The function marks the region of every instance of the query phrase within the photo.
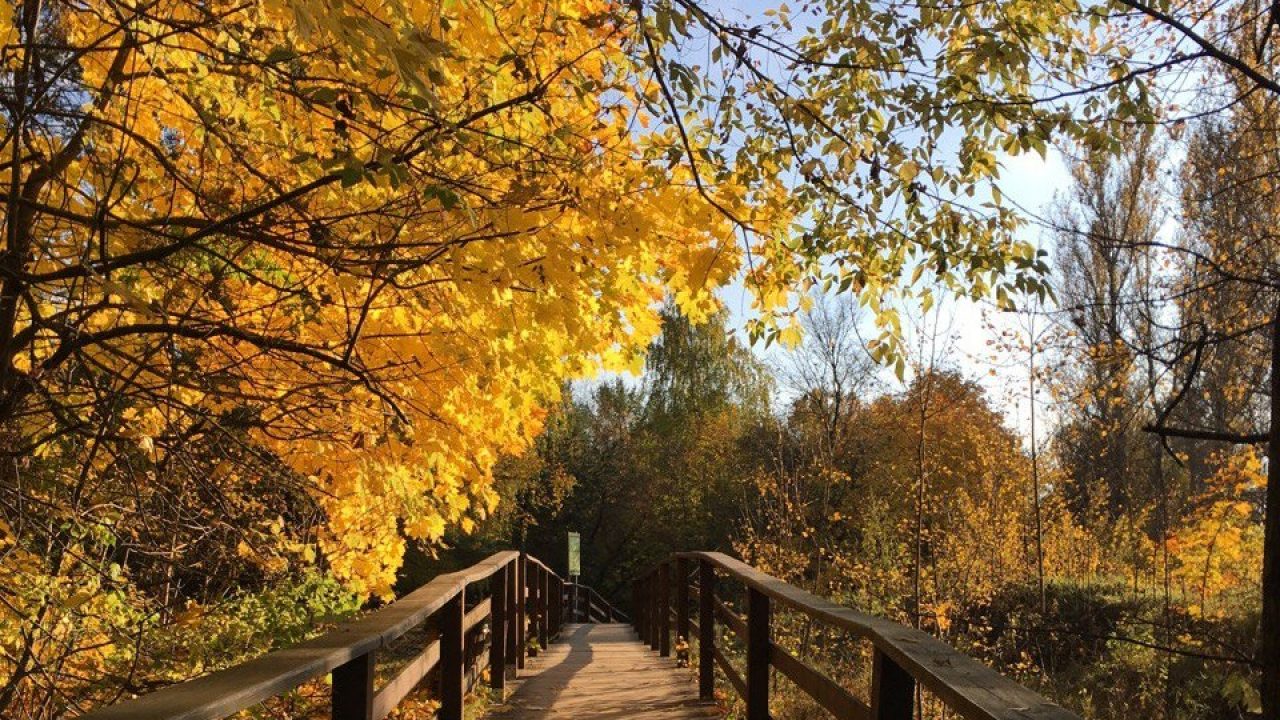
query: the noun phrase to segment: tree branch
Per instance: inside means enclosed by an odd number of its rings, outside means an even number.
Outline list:
[[[1259,432],[1255,433],[1235,433],[1172,427],[1156,424],[1149,424],[1143,427],[1143,431],[1156,434],[1163,438],[1172,437],[1238,444],[1259,444],[1268,442],[1270,438],[1270,433]]]

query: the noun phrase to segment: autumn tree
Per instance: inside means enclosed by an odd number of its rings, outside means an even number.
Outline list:
[[[1034,576],[1033,554],[1027,552],[1031,519],[1020,480],[1028,473],[1026,455],[978,386],[953,372],[937,370],[930,381],[918,375],[904,393],[868,398],[853,409],[847,438],[852,448],[842,463],[771,469],[756,481],[757,493],[742,532],[742,552],[767,569],[820,592],[909,621],[916,612],[913,574],[917,510],[924,510],[920,550],[922,559],[920,615],[927,630],[946,633],[955,611],[968,600],[989,595],[1000,583],[1015,582]],[[927,443],[928,503],[922,508],[917,507],[918,468],[915,456],[923,408]],[[793,442],[807,442],[806,425],[792,426]]]
[[[0,712],[51,717],[86,707],[170,670],[132,662],[130,641],[157,621],[222,597],[225,589],[169,576],[199,558],[237,563],[225,579],[316,562],[361,596],[389,594],[407,541],[436,542],[450,525],[467,528],[497,503],[489,472],[500,451],[525,448],[565,377],[636,366],[659,325],[657,300],[669,293],[683,311],[700,320],[717,306],[711,291],[734,274],[740,249],[717,205],[772,233],[787,216],[728,172],[697,194],[686,169],[666,165],[669,132],[640,132],[657,92],[634,51],[635,18],[607,3],[510,3],[497,7],[432,3],[42,3],[0,3],[3,68],[4,243],[0,263],[0,480],[4,659]],[[119,685],[82,691],[108,661],[123,671]],[[54,639],[46,630],[68,622],[77,632]],[[156,513],[175,522],[168,528],[148,522]]]
[[[879,385],[879,365],[871,356],[867,347],[869,338],[864,337],[868,315],[851,297],[839,296],[834,298],[823,297],[814,300],[812,307],[801,314],[800,323],[803,334],[799,344],[790,349],[779,371],[788,388],[798,398],[791,403],[790,422],[797,423],[807,420],[816,424],[823,431],[814,439],[817,452],[830,459],[847,451],[846,434],[857,405],[873,394]]]
[[[1265,538],[1262,551],[1261,593],[1262,611],[1257,659],[1262,671],[1262,700],[1265,718],[1280,712],[1280,557],[1280,433],[1280,370],[1280,318],[1275,280],[1275,185],[1280,179],[1275,144],[1276,95],[1256,95],[1245,99],[1224,118],[1206,120],[1192,139],[1182,184],[1185,236],[1172,249],[1183,263],[1175,290],[1179,299],[1175,342],[1161,354],[1162,365],[1173,369],[1176,378],[1151,429],[1161,437],[1234,444],[1268,443]]]
[[[1218,213],[1210,204],[1184,217],[1181,241],[1164,225],[1171,192],[1162,141],[1148,131],[1136,133],[1119,157],[1089,152],[1074,165],[1072,191],[1052,217],[1059,265],[1056,318],[1069,341],[1058,356],[1055,390],[1065,414],[1054,439],[1055,458],[1064,476],[1061,491],[1077,519],[1113,558],[1126,557],[1121,565],[1136,589],[1141,577],[1161,600],[1158,644],[1165,653],[1162,663],[1170,669],[1179,643],[1212,644],[1211,631],[1196,625],[1206,601],[1237,581],[1209,583],[1207,571],[1191,586],[1187,581],[1188,569],[1226,561],[1254,541],[1252,532],[1227,533],[1227,520],[1248,525],[1253,519],[1222,512],[1229,491],[1220,478],[1246,476],[1226,469],[1249,465],[1206,439],[1157,436],[1142,430],[1159,416],[1185,428],[1206,426],[1198,419],[1200,408],[1234,406],[1227,397],[1263,383],[1251,358],[1225,346],[1206,350],[1194,389],[1172,408],[1168,360],[1171,350],[1187,347],[1186,335],[1199,333],[1199,319],[1185,313],[1180,278],[1189,258],[1179,248],[1196,235],[1191,227]],[[1177,705],[1175,684],[1166,674],[1164,709],[1171,714]],[[1249,602],[1233,604],[1237,620],[1248,616]],[[1217,578],[1239,577],[1239,564]],[[1188,588],[1210,589],[1198,599]],[[1252,487],[1241,479],[1232,488]]]
[[[1075,514],[1083,521],[1112,520],[1136,508],[1143,508],[1155,495],[1136,481],[1148,477],[1153,456],[1151,444],[1143,441],[1140,428],[1150,416],[1144,399],[1150,393],[1139,353],[1152,344],[1148,335],[1162,309],[1144,301],[1144,293],[1156,282],[1153,250],[1162,219],[1159,175],[1162,153],[1152,131],[1134,132],[1127,151],[1118,158],[1090,151],[1073,164],[1070,194],[1062,198],[1051,221],[1056,245],[1058,320],[1072,340],[1057,365],[1057,393],[1076,409],[1058,431],[1056,446],[1071,481],[1063,489]]]
[[[1274,66],[1273,19],[1247,3],[1214,5],[1212,21],[1190,18],[1184,11],[1132,2],[1164,41],[1184,49],[1184,61],[1213,60],[1201,73],[1188,111],[1172,106],[1168,126],[1175,140],[1185,137],[1186,161],[1179,176],[1179,232],[1159,232],[1159,160],[1143,150],[1144,140],[1129,143],[1129,154],[1118,165],[1101,158],[1100,183],[1078,176],[1078,187],[1104,191],[1080,198],[1096,219],[1080,225],[1063,246],[1068,312],[1091,355],[1080,367],[1096,375],[1081,396],[1103,433],[1091,433],[1086,425],[1065,428],[1066,446],[1085,451],[1070,464],[1093,474],[1092,460],[1115,466],[1114,477],[1138,492],[1127,498],[1110,491],[1112,506],[1154,511],[1165,552],[1166,589],[1179,558],[1170,558],[1168,544],[1177,541],[1174,515],[1184,500],[1193,518],[1222,501],[1223,488],[1215,478],[1246,461],[1237,453],[1220,451],[1221,442],[1280,446],[1267,431],[1275,363],[1272,357],[1275,299],[1273,246],[1275,159],[1272,149],[1278,87],[1268,73]],[[1280,574],[1276,573],[1280,544],[1264,545],[1260,581],[1262,618],[1254,661],[1261,669],[1261,702],[1264,718],[1280,713],[1280,650],[1274,641],[1280,621]],[[1186,463],[1186,490],[1170,501],[1173,474],[1166,466]],[[1266,500],[1268,536],[1280,540],[1274,493]],[[1237,501],[1262,501],[1247,482],[1239,482]],[[1155,442],[1139,440],[1133,429],[1140,423],[1160,438]],[[1150,478],[1145,492],[1132,480]],[[1158,441],[1173,459],[1162,459]],[[1268,482],[1270,494],[1280,481]]]
[[[582,384],[550,417],[529,458],[506,458],[498,470],[511,501],[481,526],[481,537],[493,547],[520,546],[558,563],[567,531],[580,532],[583,544],[583,581],[625,607],[629,600],[629,581],[673,548],[726,548],[748,490],[746,479],[758,457],[749,447],[762,426],[770,425],[768,402],[771,384],[760,363],[727,326],[724,312],[696,325],[670,307],[663,312],[662,333],[649,347],[644,375],[638,383],[618,379]],[[519,517],[505,523],[503,517],[514,514]]]

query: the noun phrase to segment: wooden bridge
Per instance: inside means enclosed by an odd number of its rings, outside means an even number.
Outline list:
[[[411,693],[429,692],[438,702],[440,720],[462,720],[467,694],[489,689],[492,707],[482,708],[495,720],[542,718],[701,718],[719,715],[715,693],[718,676],[742,699],[747,720],[770,720],[770,691],[786,680],[834,717],[864,720],[909,720],[920,710],[916,691],[925,689],[955,716],[976,720],[1070,720],[1072,714],[923,632],[831,603],[717,552],[677,553],[635,580],[632,595],[634,621],[590,588],[567,582],[538,559],[508,550],[466,569],[440,576],[388,606],[300,644],[85,715],[93,720],[219,720],[328,675],[331,679],[331,715],[334,720],[383,720]],[[871,644],[871,687],[856,689],[826,675],[773,641],[774,614],[782,608]],[[379,678],[379,659],[406,638],[416,641],[416,650]],[[696,672],[677,667],[672,636],[690,639]],[[727,633],[736,636],[746,654],[730,652]]]

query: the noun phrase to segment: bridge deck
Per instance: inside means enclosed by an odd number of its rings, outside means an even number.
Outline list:
[[[497,720],[526,720],[547,718],[606,719],[639,718],[654,720],[679,720],[716,717],[715,708],[698,701],[696,679],[692,672],[676,669],[674,658],[663,658],[640,642],[629,624],[568,624],[562,629],[559,640],[536,658],[529,658],[505,704],[492,709],[487,717]]]

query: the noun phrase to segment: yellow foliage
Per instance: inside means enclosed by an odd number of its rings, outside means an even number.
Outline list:
[[[1252,603],[1260,585],[1260,569],[1258,560],[1262,555],[1263,527],[1256,517],[1256,508],[1240,499],[1243,493],[1265,487],[1266,478],[1261,455],[1255,448],[1215,455],[1216,470],[1189,515],[1168,541],[1171,558],[1171,578],[1179,590],[1187,596],[1189,608],[1193,613],[1209,617],[1222,617],[1241,605],[1231,601],[1242,598]]]
[[[83,144],[40,201],[59,210],[33,220],[35,306],[21,306],[16,328],[32,337],[14,365],[25,372],[55,361],[66,337],[39,327],[59,314],[88,334],[81,352],[106,375],[125,378],[124,430],[158,462],[171,438],[247,405],[256,415],[254,439],[307,478],[329,521],[317,541],[334,573],[360,592],[388,596],[407,541],[439,542],[449,526],[468,527],[495,507],[490,470],[499,454],[523,450],[540,429],[543,406],[556,401],[562,381],[607,368],[638,369],[643,349],[658,331],[658,304],[668,295],[692,318],[705,318],[719,307],[713,292],[737,273],[740,251],[731,223],[692,186],[687,171],[662,162],[673,133],[636,133],[634,116],[645,91],[624,12],[607,0],[517,0],[511,3],[281,0],[251,3],[162,0],[141,16],[102,2],[65,6],[56,18],[77,56],[85,110]],[[785,228],[789,218],[759,193],[749,208],[737,179],[706,185],[715,201],[761,228]],[[185,381],[173,381],[168,358],[150,360],[158,342],[198,368]],[[86,387],[50,387],[66,405],[90,400]],[[31,412],[18,432],[39,437],[49,415]],[[37,138],[52,155],[65,140],[55,133]],[[105,213],[107,232],[89,220]]]

